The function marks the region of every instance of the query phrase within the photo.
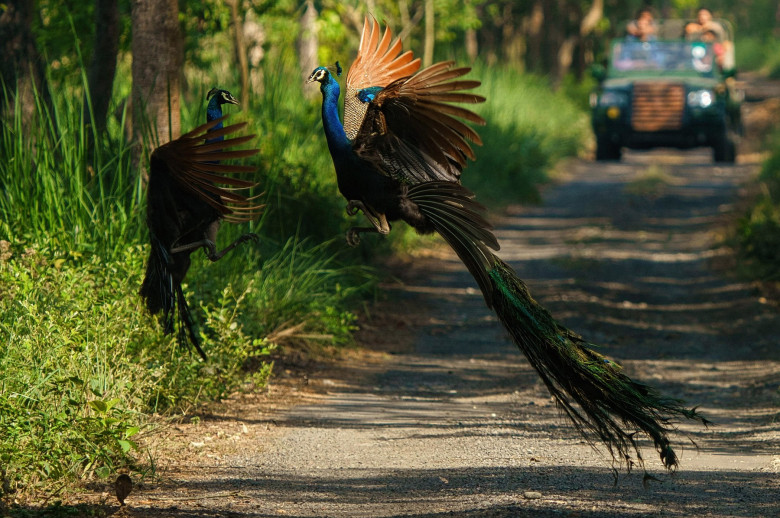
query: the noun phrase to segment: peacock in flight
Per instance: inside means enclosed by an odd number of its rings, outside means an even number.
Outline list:
[[[481,144],[479,136],[467,123],[482,125],[486,121],[471,111],[451,103],[477,104],[486,99],[469,91],[480,85],[478,81],[462,79],[471,69],[455,67],[454,62],[439,62],[419,71],[420,63],[409,50],[401,54],[401,42],[387,28],[382,36],[377,21],[366,18],[356,59],[347,74],[343,125],[337,111],[341,88],[333,74],[340,75],[342,67],[317,67],[307,80],[320,82],[324,131],[337,176],[338,188],[347,201],[347,213],[353,216],[360,209],[372,226],[351,228],[347,233],[347,242],[355,246],[364,232],[390,233],[390,221],[402,220],[422,234],[437,232],[452,247],[478,283],[488,308],[492,308],[552,394],[558,405],[587,438],[596,436],[606,447],[614,460],[624,461],[630,471],[635,456],[640,465],[644,463],[636,436],[639,431],[651,437],[665,467],[671,470],[679,463],[668,437],[677,416],[709,423],[693,409],[687,409],[682,401],[665,397],[653,388],[623,375],[620,366],[592,349],[593,345],[555,321],[531,296],[525,284],[510,267],[493,253],[500,247],[473,194],[460,184],[460,175],[468,159],[475,159],[470,143]]]
[[[238,192],[256,186],[254,182],[225,175],[256,172],[252,166],[220,164],[221,160],[245,158],[258,154],[258,149],[229,149],[254,139],[254,135],[224,139],[245,127],[246,122],[223,127],[222,104],[239,104],[229,91],[214,88],[207,95],[207,123],[176,139],[155,149],[151,154],[149,180],[147,188],[147,209],[146,220],[150,235],[151,247],[145,276],[140,292],[150,313],[155,315],[161,312],[165,334],[173,334],[177,316],[179,321],[178,340],[186,345],[188,338],[203,359],[207,357],[194,330],[194,322],[181,286],[191,263],[190,255],[202,247],[211,261],[217,261],[239,244],[251,239],[257,240],[257,234],[245,233],[220,251],[216,247],[217,233],[223,220],[235,223],[252,221],[263,207],[255,204],[256,200]]]

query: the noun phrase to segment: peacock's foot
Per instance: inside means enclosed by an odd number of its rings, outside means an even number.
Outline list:
[[[355,228],[349,228],[346,234],[346,240],[347,244],[351,247],[357,247],[361,241],[360,237],[359,232],[357,232]]]
[[[259,243],[260,242],[260,238],[258,234],[254,233],[246,233],[241,236],[236,240],[241,243],[251,240],[255,242],[255,243]]]
[[[348,245],[353,247],[358,246],[361,240],[360,235],[362,233],[378,233],[377,229],[373,227],[353,227],[347,230],[346,239]]]
[[[369,214],[370,212],[362,201],[358,200],[349,200],[346,206],[346,211],[349,216],[355,216],[360,210],[365,214]]]

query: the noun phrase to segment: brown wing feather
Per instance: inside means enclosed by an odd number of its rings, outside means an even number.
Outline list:
[[[361,89],[373,86],[386,86],[397,80],[411,76],[419,70],[421,63],[419,59],[415,59],[411,51],[407,51],[401,54],[402,44],[399,38],[392,42],[392,31],[387,27],[380,41],[380,35],[381,29],[378,22],[372,18],[366,17],[364,23],[357,57],[349,69],[346,80],[346,89],[344,113],[344,129],[349,139],[355,138],[363,122],[366,111],[366,105],[358,100],[356,96]]]
[[[367,16],[364,25],[358,54],[348,73],[346,83],[348,87],[358,90],[371,86],[386,86],[394,81],[413,74],[420,68],[420,59],[414,59],[411,50],[399,56],[402,46],[400,40],[396,39],[391,46],[392,32],[388,26],[380,42],[379,37],[381,30],[378,22],[374,19],[370,22]]]
[[[246,122],[234,124],[209,132],[213,127],[225,120],[226,116],[200,126],[176,139],[157,148],[152,154],[152,164],[163,163],[169,175],[183,189],[211,206],[232,222],[249,221],[258,215],[263,206],[255,204],[256,197],[251,198],[236,191],[247,189],[256,186],[256,182],[231,177],[225,175],[255,172],[255,167],[220,163],[215,162],[249,157],[258,153],[259,149],[246,149],[232,150],[231,147],[244,144],[256,136],[250,135],[226,139],[218,142],[205,143],[206,140],[233,134],[246,126]],[[221,187],[217,184],[227,185],[232,187]]]
[[[484,97],[464,91],[481,85],[478,81],[458,79],[469,72],[470,68],[454,68],[454,62],[441,62],[433,65],[410,77],[397,80],[380,91],[371,103],[362,103],[367,111],[362,125],[354,141],[355,152],[363,158],[370,161],[387,174],[411,184],[434,180],[459,181],[461,172],[468,159],[474,159],[475,155],[470,143],[481,145],[481,137],[465,122],[481,125],[485,123],[484,119],[468,109],[450,103],[474,104],[484,102]]]

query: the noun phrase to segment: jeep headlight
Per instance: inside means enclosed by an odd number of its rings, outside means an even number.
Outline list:
[[[694,107],[707,108],[713,104],[714,96],[713,91],[705,89],[699,90],[694,90],[688,93],[687,102],[689,106]]]
[[[601,95],[599,99],[599,105],[603,107],[614,106],[622,107],[627,105],[628,99],[627,95],[623,92],[609,91],[604,91]]]

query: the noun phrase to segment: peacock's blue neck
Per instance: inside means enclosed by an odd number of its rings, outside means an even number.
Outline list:
[[[338,112],[338,102],[340,94],[340,88],[338,83],[333,77],[329,77],[327,82],[321,84],[321,91],[323,95],[322,112],[322,116],[324,129],[328,146],[334,161],[345,158],[352,152],[351,143],[347,137],[343,126],[340,120]]]
[[[210,122],[219,118],[223,116],[222,108],[218,101],[218,96],[214,95],[207,105],[206,116],[207,114],[207,122]],[[207,140],[208,143],[222,141],[225,137],[218,137],[216,138]],[[214,131],[222,128],[224,123],[220,122],[209,131]]]

